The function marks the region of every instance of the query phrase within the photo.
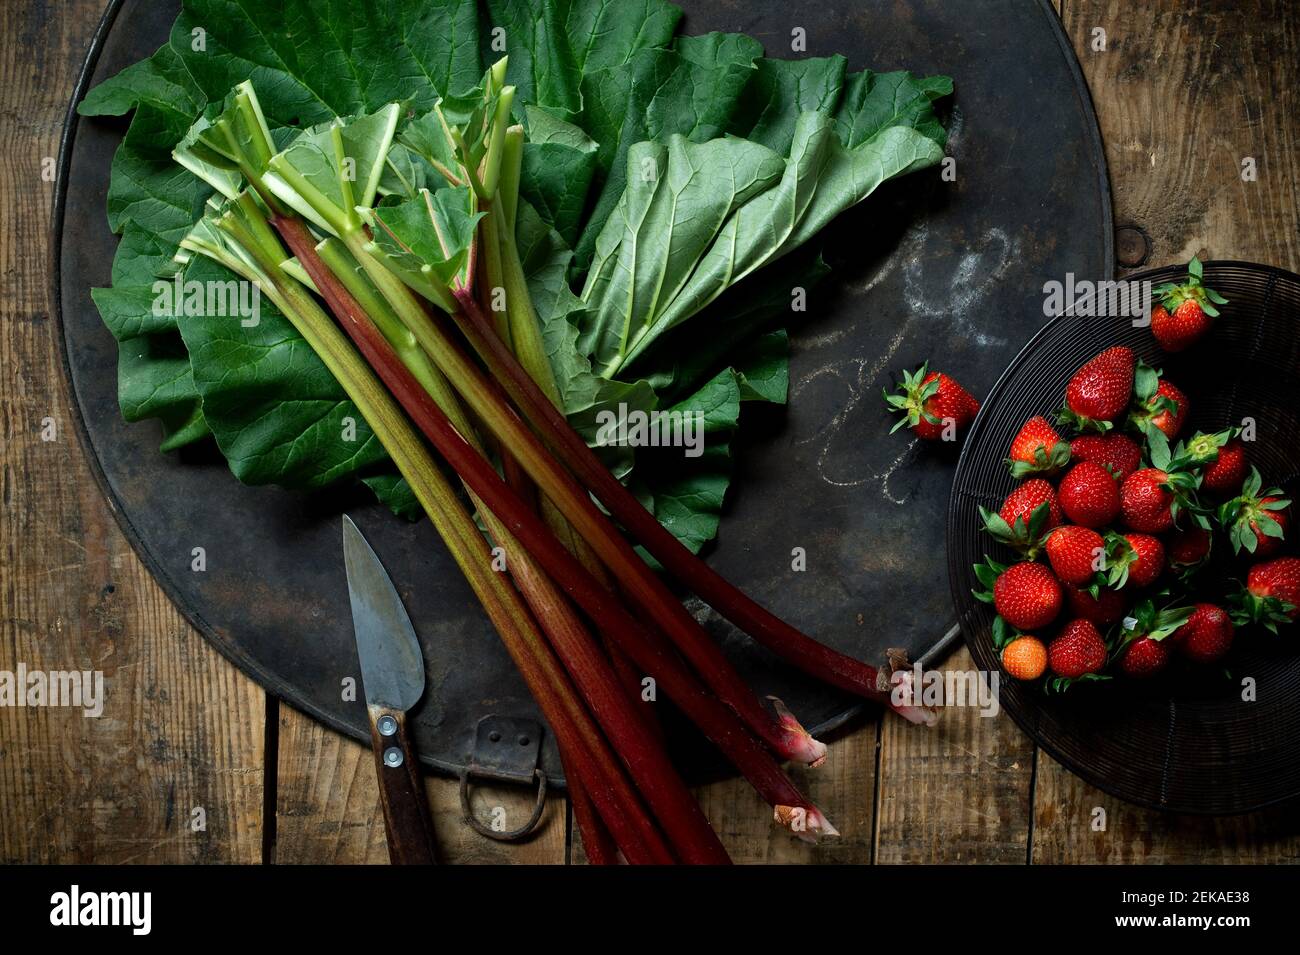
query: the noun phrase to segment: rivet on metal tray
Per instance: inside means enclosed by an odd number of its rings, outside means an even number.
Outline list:
[[[383,757],[385,765],[391,767],[400,767],[404,761],[404,756],[402,750],[397,747],[389,747],[384,752]]]

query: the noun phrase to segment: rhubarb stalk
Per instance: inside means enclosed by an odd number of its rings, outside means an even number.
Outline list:
[[[529,554],[548,559],[526,540],[523,548],[516,543],[517,527],[489,496],[486,507],[479,508],[490,533],[507,552],[507,562],[534,614],[550,636],[558,654],[620,755],[684,862],[721,865],[730,859],[662,748],[617,682],[616,676],[579,619]],[[480,451],[447,417],[445,411],[420,384],[347,287],[320,256],[302,220],[278,216],[272,221],[369,364],[374,368],[390,392],[400,400],[413,420],[444,454],[478,500],[485,489],[499,487],[501,481]],[[514,517],[528,508],[515,496]],[[568,555],[552,536],[546,546]],[[463,465],[472,460],[477,480],[470,477]]]
[[[438,531],[505,642],[563,748],[575,762],[605,823],[629,862],[662,863],[674,861],[673,854],[647,814],[596,725],[578,701],[570,682],[533,628],[531,617],[508,582],[492,569],[488,547],[441,472],[392,399],[339,330],[301,285],[276,271],[285,255],[251,196],[245,192],[217,222],[217,228],[249,257],[241,257],[216,244],[223,239],[218,235],[188,237],[183,247],[212,257],[256,285],[282,311],[338,381],[377,435]]]
[[[386,341],[316,255],[302,222],[278,219],[277,225],[331,307],[336,308],[350,334],[355,330],[357,345],[420,429],[504,527],[498,532],[517,541],[605,632],[613,634],[628,653],[731,760],[775,810],[779,821],[800,826],[802,835],[831,834],[835,830],[791,782],[736,716],[700,683],[694,675],[581,566],[492,467],[468,443],[418,384]],[[582,666],[600,670],[604,661],[590,649],[571,647],[571,656]],[[613,710],[628,702],[624,694],[616,692],[602,698]],[[592,683],[607,690],[611,680],[607,677]],[[630,722],[645,727],[638,718]]]

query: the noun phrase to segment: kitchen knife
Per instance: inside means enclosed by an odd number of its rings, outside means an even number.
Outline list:
[[[352,520],[343,516],[343,548],[356,642],[370,724],[391,862],[395,864],[432,864],[436,862],[432,823],[419,768],[406,726],[406,714],[422,697],[425,687],[423,658],[411,621],[383,565]]]

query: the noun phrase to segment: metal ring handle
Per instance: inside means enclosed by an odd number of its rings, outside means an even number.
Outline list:
[[[475,775],[474,766],[467,766],[461,773],[459,778],[460,784],[459,789],[463,820],[482,836],[501,842],[514,842],[521,841],[532,834],[544,811],[547,791],[547,778],[540,768],[534,769],[534,777],[538,782],[538,791],[537,798],[531,817],[521,826],[513,830],[496,831],[486,826],[474,815],[469,802],[469,789],[471,777]]]

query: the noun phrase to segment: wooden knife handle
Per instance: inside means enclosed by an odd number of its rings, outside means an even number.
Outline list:
[[[403,712],[376,707],[368,707],[372,741],[378,775],[381,803],[386,825],[390,862],[395,865],[427,865],[436,863],[432,822],[418,763],[411,744]],[[380,730],[381,719],[386,723],[390,718],[393,722],[391,735],[383,735]],[[399,752],[401,757],[399,765],[392,765]]]

